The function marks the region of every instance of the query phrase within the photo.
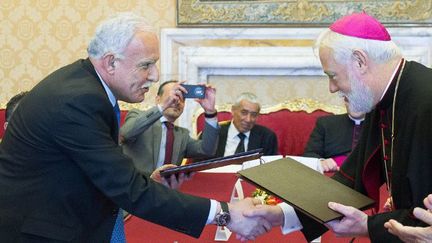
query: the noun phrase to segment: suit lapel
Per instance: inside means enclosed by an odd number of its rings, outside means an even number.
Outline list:
[[[159,159],[159,156],[162,132],[162,125],[159,119],[153,127],[152,125],[153,150],[153,163],[154,168],[156,168],[158,159]]]
[[[251,130],[249,138],[248,146],[247,150],[249,151],[255,149],[257,149],[261,147],[260,144],[260,139],[261,139],[255,125]]]
[[[223,156],[225,152],[225,148],[227,140],[228,129],[231,123],[232,122],[229,122],[226,124],[221,125],[220,133],[219,136],[220,136],[219,140],[219,144],[217,148],[216,155],[216,157],[221,157]]]
[[[94,81],[98,83],[98,87],[100,92],[101,92],[106,96],[107,100],[107,102],[110,102],[107,94],[102,84],[102,82],[96,72],[94,67],[90,61],[88,57],[87,59],[83,59],[78,61],[79,62],[81,67],[87,71],[90,75],[94,77]],[[115,113],[113,108],[112,110],[111,135],[114,141],[118,144],[119,140],[119,129],[117,121],[117,117]]]

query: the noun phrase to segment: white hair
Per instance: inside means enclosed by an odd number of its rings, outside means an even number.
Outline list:
[[[95,33],[88,46],[87,51],[90,57],[98,59],[107,53],[113,53],[118,58],[122,58],[122,54],[136,33],[140,31],[154,32],[154,29],[148,25],[145,19],[130,12],[120,13],[105,21],[98,26]]]
[[[320,34],[315,43],[314,49],[315,53],[319,54],[319,49],[322,47],[327,47],[332,49],[334,58],[337,63],[346,65],[352,59],[353,55],[352,55],[355,50],[362,50],[367,53],[368,57],[375,63],[380,64],[385,63],[394,59],[401,57],[401,52],[398,46],[392,41],[384,41],[365,39],[347,36],[334,32],[329,29],[327,29]]]
[[[258,112],[261,108],[260,103],[259,104],[258,99],[256,95],[252,93],[248,92],[243,92],[237,97],[235,102],[232,106],[239,107],[242,100],[249,101],[247,102],[253,103],[258,105]]]

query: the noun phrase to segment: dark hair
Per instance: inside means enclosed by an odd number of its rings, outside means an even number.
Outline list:
[[[176,83],[179,81],[175,80],[171,80],[167,81],[161,84],[158,89],[157,96],[161,96],[163,93],[164,92],[163,89],[164,86],[170,83]]]
[[[17,107],[19,103],[20,103],[22,99],[28,92],[29,91],[24,91],[26,92],[22,92],[12,97],[8,102],[6,106],[5,119],[6,122],[10,122],[9,121],[14,111]]]

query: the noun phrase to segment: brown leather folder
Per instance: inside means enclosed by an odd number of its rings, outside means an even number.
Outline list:
[[[358,192],[290,158],[283,158],[272,162],[247,169],[238,172],[243,179],[268,192],[280,198],[298,210],[306,214],[320,223],[325,223],[335,219],[340,219],[343,215],[328,208],[328,201],[336,202],[363,210],[372,206],[375,201]]]
[[[244,162],[260,158],[264,154],[260,152],[262,152],[262,148],[258,149],[252,150],[233,155],[202,161],[180,166],[175,167],[163,170],[160,171],[161,176],[166,177],[170,177],[172,174],[187,173],[205,170],[219,167],[234,164],[241,164]]]

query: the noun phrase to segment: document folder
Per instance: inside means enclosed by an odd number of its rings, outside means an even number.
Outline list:
[[[169,177],[173,174],[186,173],[205,170],[219,167],[234,164],[241,164],[246,161],[258,159],[263,155],[261,152],[263,148],[252,150],[240,153],[233,155],[222,157],[212,159],[175,167],[163,170],[160,171],[161,176],[165,177]]]
[[[260,188],[280,198],[295,208],[321,223],[325,223],[335,219],[340,219],[343,215],[328,208],[328,202],[332,201],[363,210],[372,206],[374,201],[366,196],[294,160],[290,158],[285,158],[248,169],[239,171],[240,177]]]

